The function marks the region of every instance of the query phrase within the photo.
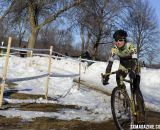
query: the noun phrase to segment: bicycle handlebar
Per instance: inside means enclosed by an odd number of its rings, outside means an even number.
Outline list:
[[[108,76],[114,74],[118,73],[116,72],[118,71],[114,71],[112,72],[103,74],[104,76]]]
[[[119,71],[115,71],[108,73],[102,75],[108,76],[114,74],[115,74]],[[132,79],[128,80],[124,78],[123,81],[130,83],[134,82],[131,80]]]

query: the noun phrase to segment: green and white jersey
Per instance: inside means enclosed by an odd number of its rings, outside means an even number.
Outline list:
[[[135,46],[131,43],[127,43],[123,46],[125,47],[120,48],[120,49],[115,46],[111,49],[111,56],[109,60],[111,62],[113,62],[113,60],[117,59],[121,60],[120,61],[119,69],[121,70],[125,70],[124,71],[130,68],[135,68],[133,69],[137,72],[135,73],[140,73],[139,65],[138,61],[133,60],[136,59],[137,59],[137,51]],[[109,70],[111,70],[110,68]]]
[[[115,46],[111,49],[111,56],[110,61],[113,61],[117,56],[120,60],[123,59],[128,59],[137,58],[137,51],[135,47],[132,43],[127,43],[123,46],[125,47],[120,48],[120,49]]]
[[[109,60],[109,62],[106,69],[106,73],[110,73],[111,71],[112,66],[113,62],[113,60],[117,59],[117,57],[119,58],[120,62],[119,66],[119,70],[121,70],[126,73],[128,73],[129,68],[130,69],[134,71],[135,71],[135,73],[139,75],[141,71],[140,65],[138,60],[137,57],[137,51],[135,46],[131,43],[127,43],[121,48],[117,48],[115,45],[111,50],[111,54],[112,54]]]

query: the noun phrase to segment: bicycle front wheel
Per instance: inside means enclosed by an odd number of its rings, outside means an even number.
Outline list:
[[[130,126],[133,122],[131,110],[130,104],[130,100],[128,95],[126,91],[127,90],[124,90],[119,87],[115,87],[112,92],[111,97],[111,107],[113,118],[113,119],[118,130],[126,130],[130,129]]]

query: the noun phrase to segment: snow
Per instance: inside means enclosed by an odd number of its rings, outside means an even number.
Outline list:
[[[59,98],[58,101],[51,100],[47,100],[40,98],[37,100],[25,100],[9,99],[5,98],[6,101],[10,103],[54,103],[61,104],[76,105],[81,107],[82,109],[78,110],[68,109],[62,109],[57,112],[50,112],[28,111],[23,111],[16,109],[0,110],[0,115],[8,117],[20,117],[24,119],[30,120],[36,117],[47,117],[61,119],[69,120],[73,119],[77,119],[85,121],[96,121],[96,122],[108,120],[108,119],[112,118],[110,102],[110,96],[105,95],[94,91],[89,89],[79,89],[77,84],[73,82],[73,79],[78,77],[51,77],[49,81],[49,87],[48,96],[53,98],[61,95],[65,97]],[[10,56],[8,69],[7,78],[19,78],[39,75],[44,74],[48,72],[48,57],[42,57],[36,56],[29,58],[22,58],[15,56]],[[160,70],[149,69],[147,68],[142,68],[141,81],[141,88],[147,107],[156,111],[160,111],[160,93],[159,95],[160,87],[160,79],[159,81],[160,74]],[[109,85],[105,86],[102,85],[100,75],[105,72],[107,64],[106,62],[96,62],[92,64],[92,65],[88,67],[86,62],[81,62],[81,80],[92,83],[98,86],[102,87],[111,92],[114,87],[116,86],[116,82],[115,75],[110,75]],[[70,74],[70,75],[79,73],[79,60],[68,58],[63,58],[61,59],[52,59],[51,72],[63,74]],[[39,94],[45,94],[46,76],[45,78],[41,78],[34,80],[19,82],[17,82],[18,86],[16,86],[16,90],[20,93]],[[5,61],[5,57],[0,57],[0,76],[2,76],[3,69]],[[114,61],[112,71],[118,70],[119,61]],[[126,88],[129,89],[129,84]]]

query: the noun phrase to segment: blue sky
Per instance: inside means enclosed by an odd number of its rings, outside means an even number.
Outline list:
[[[160,0],[148,0],[150,3],[152,8],[155,9],[155,12],[157,16],[159,28],[160,28]]]
[[[155,10],[155,14],[157,18],[159,27],[160,30],[160,0],[148,0],[150,4],[151,7]],[[78,39],[76,42],[80,41],[79,40],[79,35],[74,36],[77,37],[74,39]]]
[[[157,17],[159,28],[160,30],[160,0],[148,0],[150,3],[152,8],[155,9],[155,13]],[[157,60],[158,59],[159,62],[160,60],[160,55],[159,53]],[[160,42],[159,41],[159,43],[160,43]],[[160,46],[159,47],[160,49]]]

